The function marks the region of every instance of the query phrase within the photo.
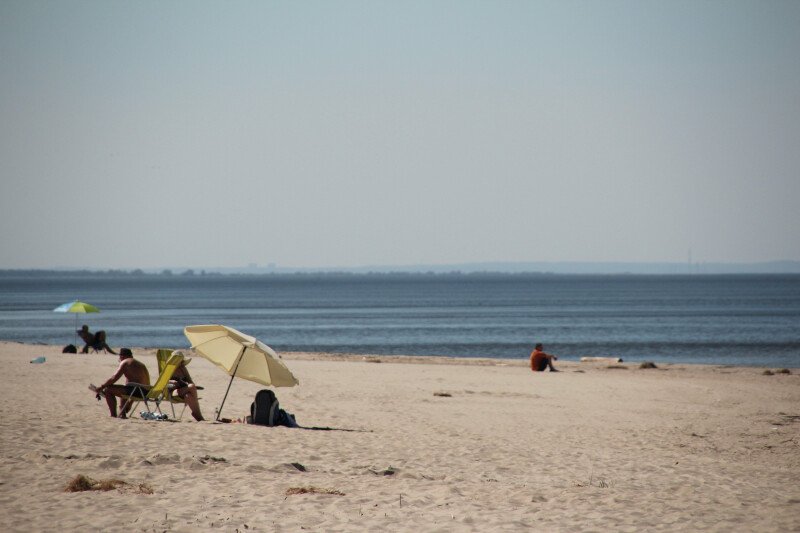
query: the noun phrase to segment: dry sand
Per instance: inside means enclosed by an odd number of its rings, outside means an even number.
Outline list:
[[[118,359],[110,355],[61,355],[59,347],[0,343],[3,389],[0,410],[0,531],[88,530],[119,531],[430,531],[800,531],[800,373],[764,375],[764,369],[669,364],[646,370],[630,365],[562,363],[560,373],[531,373],[522,361],[503,361],[284,354],[285,361],[302,383],[297,388],[276,390],[282,405],[305,426],[325,426],[356,431],[318,431],[193,421],[187,412],[182,422],[113,419],[86,387],[112,375]],[[229,379],[204,359],[195,358],[189,366],[196,381],[204,386],[201,404],[211,419]],[[222,416],[243,416],[260,386],[236,380]],[[129,484],[109,491],[64,492],[65,486],[79,473],[97,480],[119,479]],[[155,375],[156,363],[152,350],[133,350]],[[46,356],[45,364],[29,364],[36,356]]]

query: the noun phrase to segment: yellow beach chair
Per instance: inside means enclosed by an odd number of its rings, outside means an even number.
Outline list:
[[[163,371],[166,364],[173,352],[173,350],[169,349],[158,349],[156,353],[159,375]]]
[[[160,371],[159,376],[154,385],[150,386],[142,384],[128,383],[135,386],[135,388],[132,395],[128,397],[127,402],[135,402],[131,408],[134,412],[137,405],[143,400],[149,412],[150,408],[149,402],[154,402],[157,410],[162,415],[160,404],[163,400],[169,402],[173,413],[173,417],[175,417],[175,411],[171,404],[176,403],[182,403],[182,401],[174,402],[169,389],[169,382],[173,374],[183,361],[183,356],[180,354],[174,354],[169,357]]]
[[[167,349],[158,349],[156,353],[159,371],[159,373],[163,372],[168,360],[173,354],[175,350]],[[176,420],[181,420],[186,408],[185,401],[180,397],[172,395],[170,390],[170,394],[165,399],[170,402],[173,413],[173,417],[175,417],[175,413],[174,404],[184,404],[179,417],[178,415]],[[193,359],[184,357],[183,360],[184,365],[188,364]],[[198,391],[203,390],[202,386],[194,385]]]

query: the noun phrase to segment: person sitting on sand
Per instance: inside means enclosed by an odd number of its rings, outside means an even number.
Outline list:
[[[186,366],[188,360],[184,359],[175,371],[172,378],[169,383],[169,387],[173,394],[181,398],[189,408],[193,417],[198,421],[204,421],[200,408],[197,388],[190,375]]]
[[[131,350],[127,348],[121,348],[119,354],[120,363],[115,373],[98,388],[91,384],[89,388],[99,396],[104,395],[106,399],[109,410],[112,417],[117,417],[117,397],[119,397],[120,407],[119,418],[127,418],[127,414],[134,403],[129,399],[133,396],[143,399],[142,394],[142,388],[131,384],[133,383],[150,386],[150,378],[148,370],[144,364],[134,358]],[[126,385],[114,385],[124,374],[126,381]]]
[[[116,354],[107,344],[105,331],[99,331],[95,334],[92,334],[89,330],[88,325],[83,325],[81,329],[76,331],[83,341],[86,344],[80,352],[85,354],[88,353],[90,347],[97,351],[104,350],[116,355]]]
[[[558,360],[557,356],[548,354],[543,351],[543,346],[541,343],[537,343],[533,351],[530,356],[531,371],[538,372],[545,371],[549,366],[550,372],[557,372],[552,363],[552,360]]]

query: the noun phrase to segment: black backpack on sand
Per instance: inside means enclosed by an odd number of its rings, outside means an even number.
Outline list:
[[[294,416],[280,408],[277,398],[272,390],[264,389],[258,392],[255,397],[255,401],[251,403],[251,408],[250,423],[272,427],[276,426],[299,427]]]
[[[252,424],[262,425],[271,427],[278,425],[279,403],[273,391],[268,389],[263,389],[258,392],[255,397],[255,401],[251,405],[251,418]]]

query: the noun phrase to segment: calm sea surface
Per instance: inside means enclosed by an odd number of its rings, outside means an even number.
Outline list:
[[[78,325],[87,323],[92,331],[105,329],[111,346],[189,347],[181,331],[185,325],[217,323],[227,325],[257,337],[279,351],[316,351],[372,354],[433,355],[527,359],[534,342],[544,342],[546,350],[568,360],[586,356],[619,356],[628,361],[644,361],[749,365],[800,368],[800,275],[684,276],[417,275],[413,276],[363,275],[341,276],[145,276],[0,273],[0,339],[61,345],[74,343],[75,315],[51,312],[58,305],[76,299],[97,305],[103,312],[77,316]]]

